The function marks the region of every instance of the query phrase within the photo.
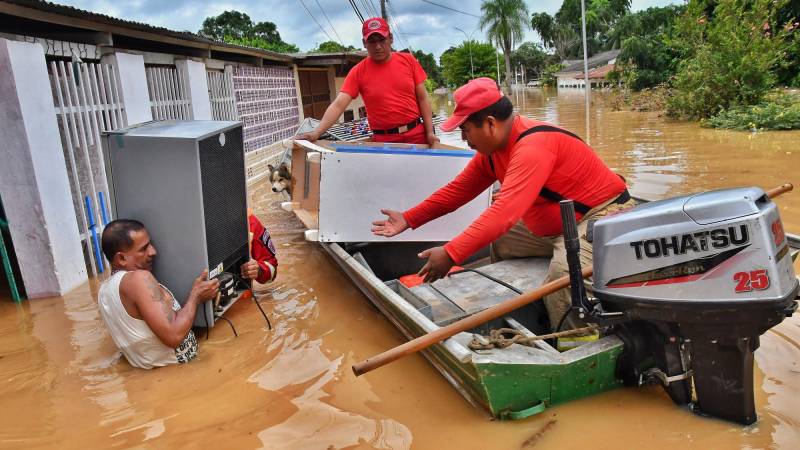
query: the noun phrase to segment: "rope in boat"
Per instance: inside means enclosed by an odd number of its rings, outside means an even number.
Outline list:
[[[533,346],[535,341],[577,335],[596,332],[598,328],[596,325],[590,325],[585,327],[542,335],[536,336],[525,336],[520,330],[509,328],[503,328],[491,330],[489,336],[485,336],[474,334],[468,346],[471,350],[486,350],[496,348],[503,349],[515,344]],[[508,338],[504,335],[512,335]]]

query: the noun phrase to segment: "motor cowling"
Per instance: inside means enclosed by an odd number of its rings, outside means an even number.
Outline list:
[[[756,421],[753,393],[753,353],[759,344],[759,336],[795,311],[798,280],[793,270],[788,243],[782,227],[777,207],[758,187],[720,190],[643,204],[625,212],[598,220],[593,229],[594,294],[606,311],[623,311],[625,320],[616,330],[627,346],[619,361],[618,374],[628,384],[641,384],[650,379],[658,379],[677,404],[691,403],[697,412],[746,424]]]

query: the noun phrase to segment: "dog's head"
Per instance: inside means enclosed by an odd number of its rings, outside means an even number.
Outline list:
[[[271,165],[268,165],[269,175],[269,180],[272,184],[272,192],[278,192],[285,191],[291,195],[291,174],[288,167],[285,163],[281,163],[277,168]]]

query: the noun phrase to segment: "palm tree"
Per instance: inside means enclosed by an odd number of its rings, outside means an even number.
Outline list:
[[[479,23],[482,30],[486,29],[489,40],[499,44],[503,51],[506,70],[506,83],[509,89],[511,88],[511,64],[510,59],[515,41],[520,41],[524,39],[524,28],[529,27],[529,15],[527,7],[523,0],[484,0],[481,6],[482,16]]]

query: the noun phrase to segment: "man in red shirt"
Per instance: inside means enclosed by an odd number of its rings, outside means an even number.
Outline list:
[[[359,63],[348,73],[340,92],[324,114],[318,126],[313,132],[305,133],[297,138],[315,141],[335,123],[353,99],[361,95],[367,111],[369,124],[376,142],[391,142],[425,144],[432,145],[439,141],[434,132],[431,106],[424,83],[427,76],[417,60],[409,53],[393,52],[391,48],[393,39],[386,21],[381,18],[369,18],[363,24],[362,29],[363,43],[368,53],[368,57]]]
[[[427,261],[420,273],[429,282],[443,277],[454,264],[460,263],[478,250],[491,243],[493,260],[534,256],[552,256],[546,282],[568,274],[560,214],[559,199],[574,199],[579,227],[582,264],[591,264],[591,244],[585,239],[587,220],[631,204],[624,180],[609,169],[590,147],[573,133],[543,122],[535,121],[515,114],[510,100],[501,93],[493,79],[480,78],[471,81],[454,93],[456,105],[453,115],[440,128],[446,132],[461,127],[462,137],[477,153],[457,177],[418,205],[404,212],[381,210],[389,219],[373,222],[372,230],[377,235],[391,237],[409,228],[413,229],[463,206],[497,181],[501,183],[499,195],[490,207],[464,231],[444,246],[432,248],[418,255]],[[568,289],[544,298],[552,328],[557,327],[571,305]],[[569,327],[578,326],[578,321],[568,320]]]

